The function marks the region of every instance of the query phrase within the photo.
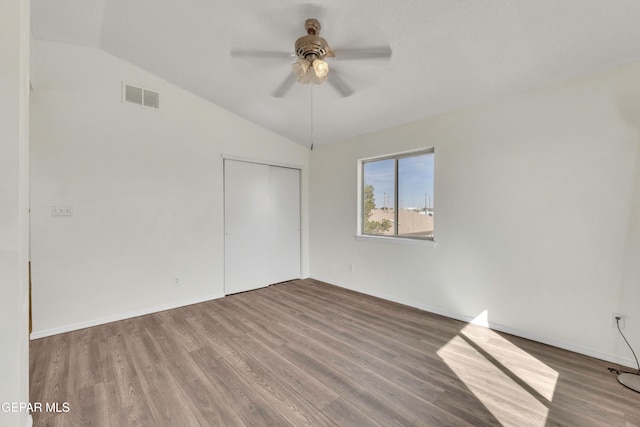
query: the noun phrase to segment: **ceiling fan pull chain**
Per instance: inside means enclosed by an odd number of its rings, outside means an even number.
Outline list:
[[[313,151],[314,141],[314,137],[313,116],[313,85],[309,85],[310,89],[310,137],[311,143],[310,150]]]

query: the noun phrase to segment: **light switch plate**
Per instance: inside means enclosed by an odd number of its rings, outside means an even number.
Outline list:
[[[72,206],[65,205],[67,206],[51,206],[50,209],[50,215],[53,216],[73,216],[73,210]]]

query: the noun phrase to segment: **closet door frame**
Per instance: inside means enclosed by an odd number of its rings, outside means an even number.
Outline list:
[[[285,164],[254,159],[223,155],[223,215],[224,219],[223,223],[224,235],[224,294],[227,295],[234,293],[241,292],[270,285],[271,275],[270,269],[265,272],[265,280],[258,280],[256,287],[245,289],[241,289],[236,286],[228,287],[230,276],[228,269],[230,264],[228,248],[229,238],[227,203],[227,161],[233,161],[254,164],[258,166],[272,167],[290,169],[297,171],[298,184],[297,182],[298,192],[297,196],[298,214],[297,222],[298,224],[298,242],[297,278],[302,277],[302,261],[303,257],[302,242],[302,181],[303,168],[298,165]],[[252,268],[248,264],[246,268]]]

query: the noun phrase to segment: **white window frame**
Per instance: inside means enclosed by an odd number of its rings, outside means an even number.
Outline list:
[[[412,157],[428,154],[436,155],[434,148],[430,147],[379,156],[365,158],[357,160],[357,170],[358,174],[357,183],[357,229],[354,238],[361,241],[373,241],[382,243],[403,244],[420,245],[424,246],[435,247],[436,243],[435,238],[435,223],[434,226],[434,237],[430,238],[410,236],[388,236],[363,234],[364,218],[364,164],[371,162],[392,159],[396,162],[394,185],[394,205],[397,219],[398,205],[398,174],[397,161],[403,158]]]

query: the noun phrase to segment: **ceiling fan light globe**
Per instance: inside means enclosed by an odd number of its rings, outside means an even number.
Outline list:
[[[319,85],[323,83],[323,82],[327,80],[328,76],[329,75],[322,76],[324,77],[319,77],[314,75],[313,82],[315,84]]]
[[[317,60],[314,60],[312,65],[316,76],[320,79],[325,78],[329,72],[329,68],[328,64],[324,61],[320,59],[315,59]]]
[[[315,76],[313,72],[310,71],[312,70],[308,70],[308,71],[298,78],[298,82],[302,83],[303,84],[310,84],[312,83]]]
[[[298,59],[295,63],[292,64],[292,68],[294,73],[295,74],[298,81],[306,74],[309,68],[309,64],[307,61]]]

